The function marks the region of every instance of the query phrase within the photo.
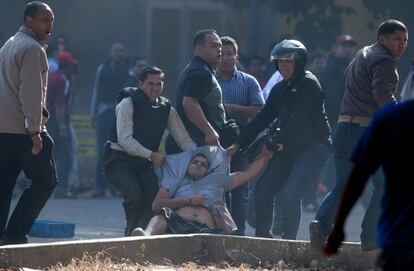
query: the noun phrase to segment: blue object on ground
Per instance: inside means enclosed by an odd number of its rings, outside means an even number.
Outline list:
[[[73,223],[61,221],[40,220],[36,220],[33,225],[28,235],[33,237],[54,238],[69,238],[74,236],[75,224]]]

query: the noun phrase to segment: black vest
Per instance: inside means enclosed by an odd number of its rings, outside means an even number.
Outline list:
[[[156,103],[151,103],[145,93],[140,89],[133,87],[123,88],[118,94],[117,105],[123,98],[131,97],[134,109],[133,116],[133,137],[142,145],[150,150],[155,152],[158,151],[159,146],[165,129],[166,128],[170,112],[171,105],[168,99],[160,96]],[[109,135],[109,140],[114,143],[118,142],[117,138],[116,117],[115,117]]]

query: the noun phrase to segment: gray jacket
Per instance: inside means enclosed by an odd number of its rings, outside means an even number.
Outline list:
[[[366,117],[372,118],[374,113],[386,104],[392,102],[396,102],[394,95],[399,79],[397,70],[395,60],[386,48],[382,45],[378,43],[374,43],[373,45],[362,48],[356,55],[349,65],[345,72],[345,91],[341,106],[340,114],[343,115]]]
[[[46,98],[48,67],[44,45],[38,41],[32,31],[25,27],[21,27],[17,33],[7,41],[0,50],[0,133],[24,134],[45,131],[45,122],[47,121]]]

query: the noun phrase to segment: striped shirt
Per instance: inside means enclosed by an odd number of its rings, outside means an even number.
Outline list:
[[[239,70],[235,69],[233,76],[230,80],[224,80],[219,78],[218,74],[216,74],[217,79],[222,89],[223,93],[223,100],[224,104],[235,104],[245,106],[259,106],[264,105],[264,100],[262,92],[259,84],[257,80],[252,76]],[[240,123],[246,125],[250,119],[244,117],[231,115],[231,117],[236,119]]]

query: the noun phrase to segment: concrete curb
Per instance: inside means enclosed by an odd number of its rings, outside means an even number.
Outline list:
[[[55,242],[56,243],[13,245],[0,247],[0,268],[22,267],[37,268],[44,268],[59,263],[66,264],[73,258],[82,258],[85,252],[92,256],[101,251],[115,259],[127,258],[140,263],[148,262],[158,264],[168,260],[175,265],[190,261],[195,261],[203,263],[217,263],[221,261],[226,261],[234,263],[245,263],[255,266],[263,264],[276,264],[280,259],[287,263],[294,263],[305,266],[320,267],[334,266],[346,268],[352,270],[365,270],[372,269],[375,263],[376,253],[361,251],[358,243],[345,243],[340,254],[329,259],[311,248],[309,241],[294,241],[248,237],[202,234],[192,234],[190,235],[166,235],[146,237],[132,237],[92,240]]]

